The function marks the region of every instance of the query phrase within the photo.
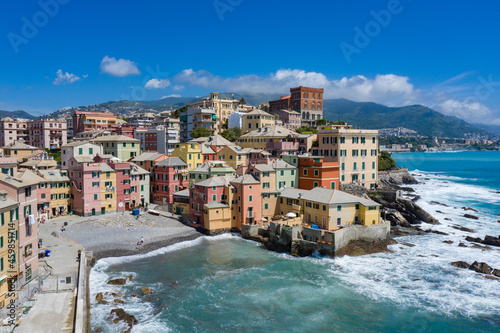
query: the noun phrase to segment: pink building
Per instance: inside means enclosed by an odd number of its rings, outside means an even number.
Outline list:
[[[292,110],[282,109],[278,109],[280,110],[273,111],[270,113],[278,115],[279,119],[283,122],[283,127],[288,128],[286,129],[294,130],[301,127],[301,115],[299,112]]]
[[[131,175],[132,164],[128,162],[123,163],[111,163],[108,165],[116,171],[116,179],[117,187],[116,191],[117,199],[117,212],[129,210],[141,203],[139,191],[140,186],[139,181],[139,177],[136,175]]]
[[[88,216],[100,214],[101,204],[100,172],[101,168],[99,163],[95,163],[91,157],[87,156],[79,156],[73,157],[68,161],[68,175],[71,182],[71,186],[73,202],[73,212],[82,216]]]
[[[237,228],[241,230],[241,224],[255,224],[261,222],[261,183],[250,174],[246,174],[242,176],[232,179],[230,182],[236,191],[233,200],[236,200],[237,211],[232,214],[236,214]]]
[[[36,220],[37,198],[37,182],[15,178],[4,174],[0,174],[0,188],[6,191],[7,195],[20,203],[19,208],[15,210],[14,221],[18,221],[18,227],[19,247],[18,251],[19,255],[16,259],[19,271],[19,287],[23,286],[34,279],[38,276],[38,241],[39,237],[38,224]]]
[[[190,220],[198,226],[205,229],[205,224],[203,210],[203,205],[210,203],[216,203],[225,202],[228,188],[230,187],[230,182],[235,176],[223,176],[221,177],[213,177],[195,184],[193,186],[190,190]]]
[[[49,181],[35,173],[30,170],[25,170],[18,173],[18,178],[24,180],[32,181],[37,183],[37,207],[36,212],[43,214],[48,214],[50,211],[50,204],[51,200],[50,187]]]

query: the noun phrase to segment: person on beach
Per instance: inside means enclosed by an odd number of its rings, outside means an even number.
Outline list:
[[[142,245],[144,242],[144,238],[142,235],[141,238],[140,244]]]
[[[62,232],[66,231],[65,230],[64,226],[61,226],[61,230],[60,228],[61,232]]]
[[[139,241],[136,246],[136,249],[139,249],[141,244]]]

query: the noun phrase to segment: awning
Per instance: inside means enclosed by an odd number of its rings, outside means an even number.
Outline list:
[[[287,217],[293,218],[298,216],[294,213],[292,212],[291,212],[290,212],[286,214],[286,218]]]
[[[267,221],[268,221],[266,217],[263,217],[261,220],[266,222]]]

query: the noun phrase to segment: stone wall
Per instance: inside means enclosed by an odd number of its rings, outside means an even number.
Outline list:
[[[362,226],[352,226],[338,230],[334,232],[334,250],[335,252],[341,249],[346,246],[353,241],[360,241],[360,240],[373,242],[386,239],[389,235],[390,231],[390,224],[388,223],[382,222],[378,225]]]
[[[393,187],[393,185],[412,184],[416,184],[418,183],[414,177],[409,174],[408,169],[404,168],[400,168],[402,169],[383,171],[378,171],[378,177],[379,185],[385,187]]]

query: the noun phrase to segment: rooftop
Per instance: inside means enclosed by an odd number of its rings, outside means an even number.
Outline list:
[[[54,182],[63,181],[70,181],[69,177],[68,177],[66,172],[57,169],[55,170],[41,170],[39,171],[42,176],[46,179]]]
[[[165,154],[154,152],[145,152],[140,155],[132,159],[133,162],[152,161],[156,160],[158,158],[164,155]]]
[[[93,141],[98,143],[99,142],[112,142],[110,141],[117,142],[127,142],[140,143],[140,140],[138,139],[131,138],[127,136],[121,135],[110,135],[106,136],[102,136],[94,139]]]
[[[259,136],[260,137],[275,137],[284,138],[290,135],[295,137],[299,134],[295,132],[284,127],[276,125],[270,125],[272,126],[268,126],[256,129],[241,136],[240,138],[251,137]]]
[[[165,159],[154,164],[156,166],[181,166],[186,167],[187,165],[181,158],[177,157],[170,157],[166,159]]]

